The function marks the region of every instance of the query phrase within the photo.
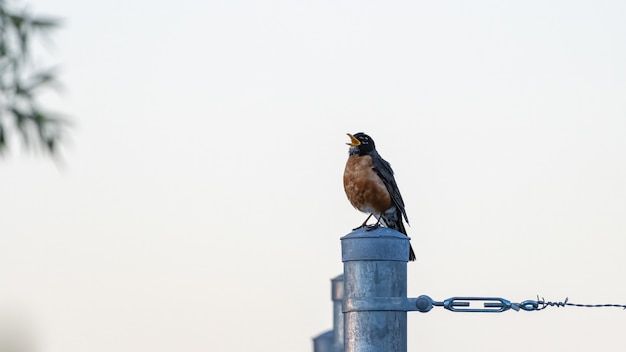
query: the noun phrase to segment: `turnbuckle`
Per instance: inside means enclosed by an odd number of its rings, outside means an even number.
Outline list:
[[[450,311],[455,312],[473,312],[498,313],[506,311],[510,309],[517,311],[521,309],[525,311],[530,311],[539,310],[539,301],[527,300],[520,303],[512,303],[508,300],[497,297],[456,297],[448,298],[442,302],[434,301],[428,295],[423,295],[418,297],[415,304],[418,311],[426,313],[431,310],[433,306],[441,306]],[[482,308],[478,307],[472,307],[471,302],[483,302]]]

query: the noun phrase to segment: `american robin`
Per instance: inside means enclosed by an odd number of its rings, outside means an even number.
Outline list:
[[[404,203],[394,177],[394,173],[389,163],[382,158],[376,150],[374,142],[370,136],[360,132],[354,135],[348,134],[352,142],[346,144],[350,146],[349,151],[349,157],[347,161],[343,177],[344,187],[347,197],[353,206],[362,212],[370,214],[359,228],[365,227],[376,228],[382,223],[387,227],[407,235],[403,219],[408,223],[408,219],[405,210]],[[378,221],[373,225],[366,225],[372,214]],[[410,245],[409,260],[415,261],[415,253]]]

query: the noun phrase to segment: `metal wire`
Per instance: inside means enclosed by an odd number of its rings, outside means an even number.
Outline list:
[[[564,301],[560,302],[546,302],[543,297],[540,300],[538,295],[537,298],[537,303],[541,306],[536,309],[541,310],[546,308],[549,306],[562,307],[566,306],[585,307],[595,308],[598,307],[616,307],[626,309],[626,305],[616,304],[583,304],[569,303],[567,296]]]

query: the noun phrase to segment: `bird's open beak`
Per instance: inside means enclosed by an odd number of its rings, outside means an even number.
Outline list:
[[[349,133],[346,134],[350,137],[351,141],[350,143],[345,143],[348,145],[354,147],[354,146],[358,146],[362,143],[359,140]]]

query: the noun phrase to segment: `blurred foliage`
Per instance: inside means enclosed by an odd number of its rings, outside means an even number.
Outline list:
[[[9,138],[14,135],[20,136],[27,149],[33,149],[42,150],[53,155],[58,154],[58,145],[62,136],[62,131],[67,123],[61,118],[43,109],[37,102],[36,96],[45,88],[55,84],[55,72],[51,69],[41,69],[33,67],[32,42],[34,38],[44,35],[58,27],[60,23],[57,19],[32,15],[25,10],[17,8],[8,1],[0,0],[0,154],[4,153],[9,145]]]

